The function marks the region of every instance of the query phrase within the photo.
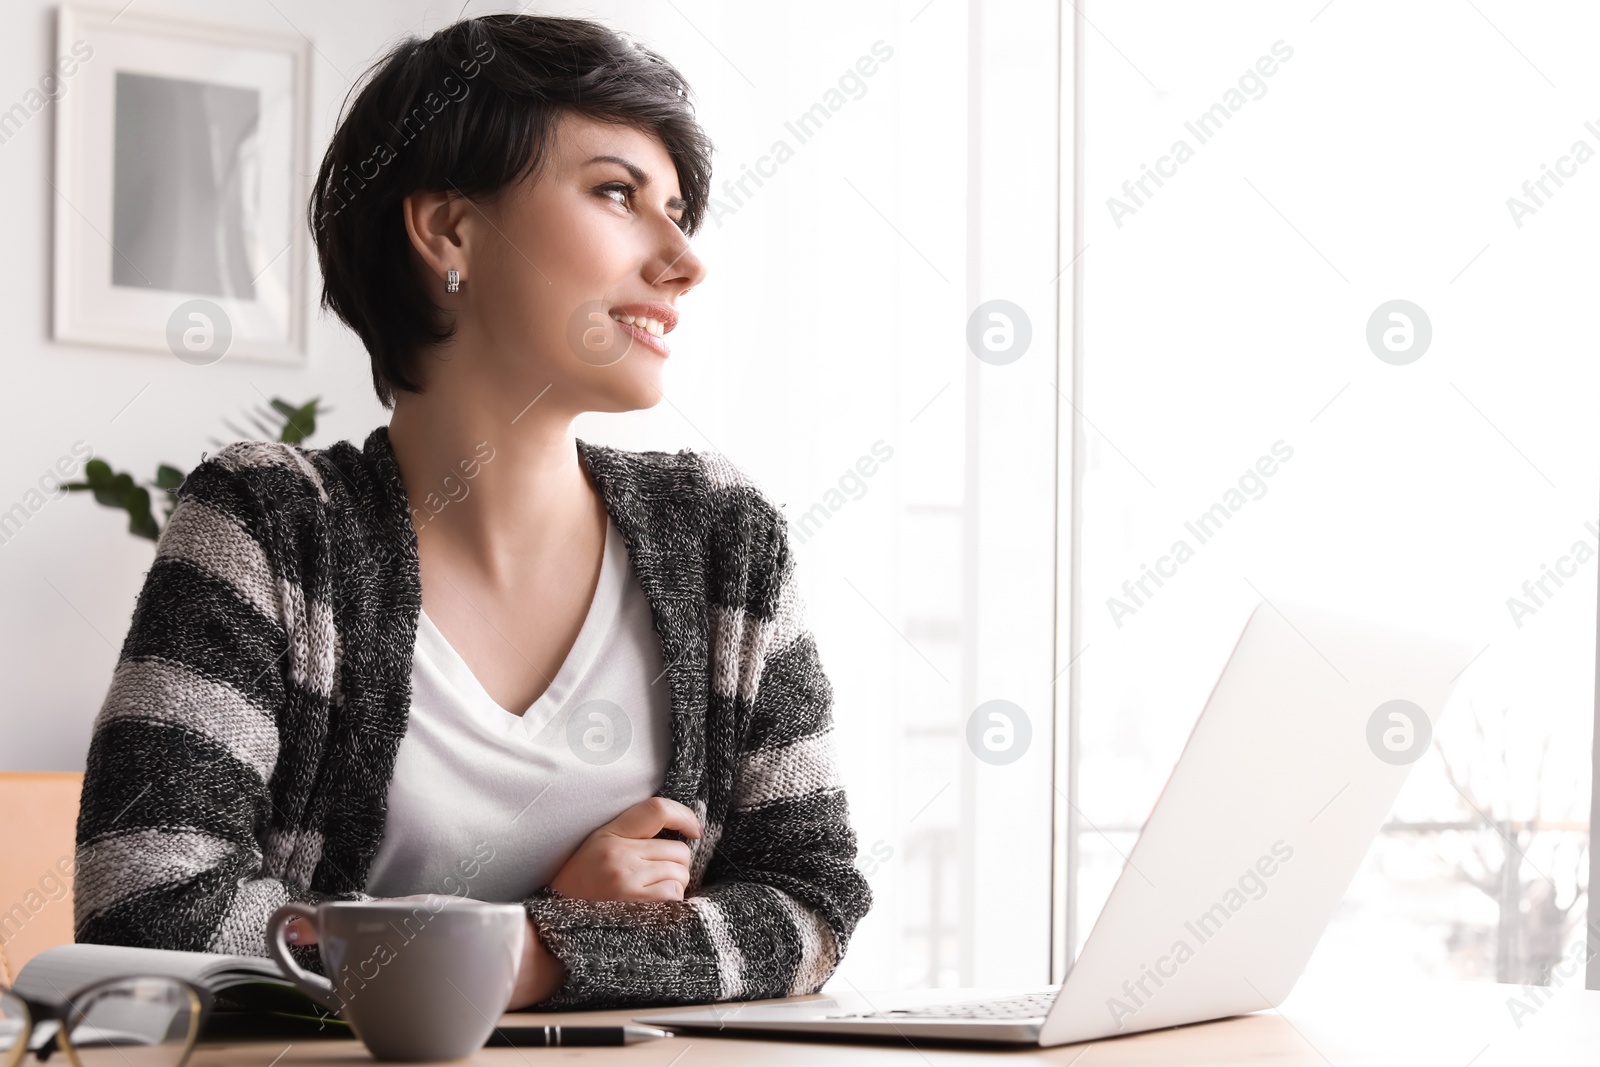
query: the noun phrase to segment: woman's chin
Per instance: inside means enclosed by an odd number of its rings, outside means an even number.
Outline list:
[[[664,396],[659,374],[648,377],[615,383],[616,387],[607,390],[596,398],[594,410],[610,412],[623,412],[647,409],[657,406]]]

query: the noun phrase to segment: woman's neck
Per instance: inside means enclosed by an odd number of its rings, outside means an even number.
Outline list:
[[[588,544],[597,528],[603,538],[605,510],[577,452],[571,417],[552,404],[528,403],[506,412],[506,398],[460,395],[443,374],[424,394],[398,392],[389,426],[389,438],[402,476],[421,545],[458,566],[480,571],[489,585],[515,586],[518,576],[576,544]]]

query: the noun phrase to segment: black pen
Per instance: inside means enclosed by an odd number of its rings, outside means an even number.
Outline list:
[[[673,1036],[670,1031],[638,1025],[616,1026],[508,1026],[496,1028],[486,1044],[491,1047],[594,1046],[618,1046]]]

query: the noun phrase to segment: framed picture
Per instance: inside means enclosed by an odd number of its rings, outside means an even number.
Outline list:
[[[66,5],[59,11],[57,56],[63,57],[55,130],[53,335],[58,341],[168,351],[190,363],[209,364],[226,357],[295,364],[305,360],[306,176],[310,46],[303,38],[115,12]]]

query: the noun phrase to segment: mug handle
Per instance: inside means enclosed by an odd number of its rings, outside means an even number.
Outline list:
[[[298,988],[318,1003],[337,1014],[343,1007],[335,992],[332,983],[326,979],[306,971],[295,962],[284,939],[285,928],[289,920],[302,917],[314,925],[318,923],[318,914],[315,908],[299,903],[289,903],[278,908],[269,919],[266,932],[267,945],[272,956],[286,977]]]

